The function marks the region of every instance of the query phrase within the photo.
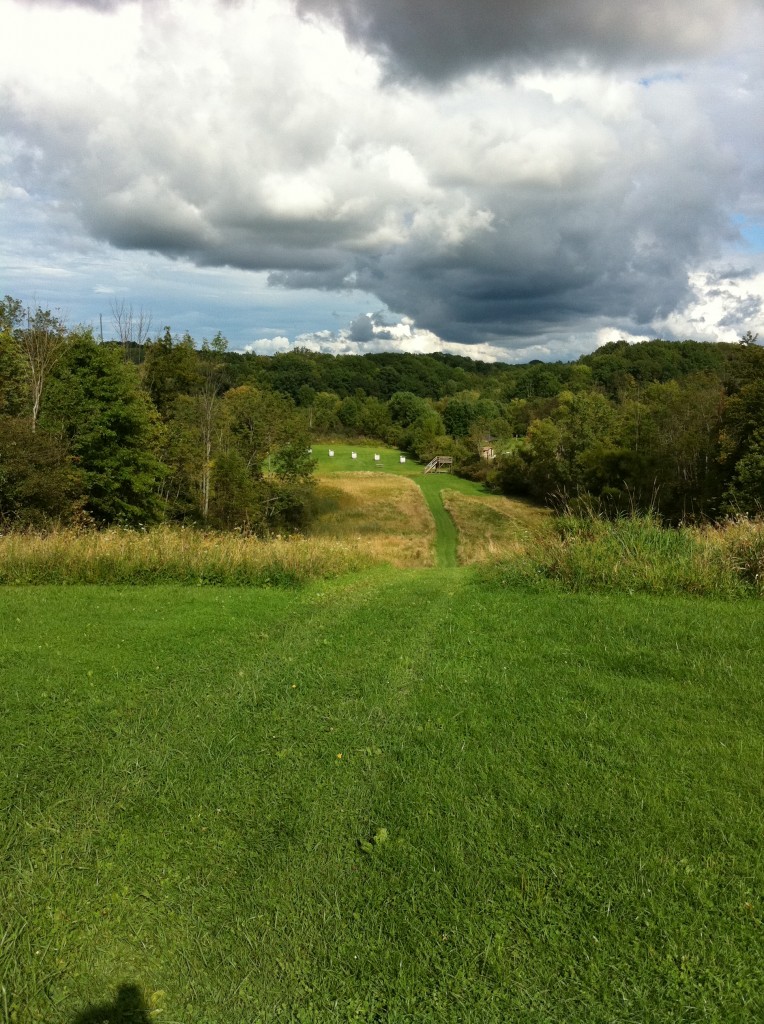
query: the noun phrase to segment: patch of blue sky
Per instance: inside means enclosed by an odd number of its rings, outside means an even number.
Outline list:
[[[741,214],[742,215],[735,215],[732,219],[740,235],[745,248],[757,252],[764,252],[764,221]]]
[[[155,253],[117,250],[107,244],[80,238],[67,250],[58,238],[51,238],[25,223],[12,225],[22,230],[0,231],[0,295],[8,293],[26,303],[60,311],[69,325],[83,324],[108,339],[113,331],[113,306],[122,303],[151,315],[152,336],[169,325],[173,334],[181,335],[187,331],[200,344],[205,337],[210,339],[220,330],[228,339],[232,349],[242,349],[258,340],[285,336],[291,343],[301,335],[318,331],[338,332],[361,314],[379,310],[382,304],[375,296],[356,290],[331,292],[312,289],[292,290],[268,285],[266,273],[231,268],[199,267],[184,259],[174,260]],[[7,204],[0,203],[0,224],[9,220]]]
[[[669,82],[681,82],[685,80],[685,73],[678,71],[664,71],[638,79],[638,84],[644,88],[648,88],[654,85]]]

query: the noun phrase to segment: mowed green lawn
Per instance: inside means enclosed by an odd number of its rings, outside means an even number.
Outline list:
[[[180,587],[23,587],[0,590],[0,852],[0,1022],[94,1023],[86,1008],[111,1003],[119,986],[135,986],[145,1010],[107,1020],[196,1024],[287,1022],[717,1022],[760,1021],[764,1015],[764,935],[762,931],[764,727],[762,611],[756,602],[524,593],[489,587],[467,570],[379,571],[295,591]]]
[[[422,475],[424,467],[410,456],[406,456],[402,451],[382,445],[375,446],[320,442],[313,444],[312,453],[316,463],[316,474],[321,475],[333,472],[361,471],[366,472],[384,472],[410,476]],[[406,458],[405,464],[400,462],[401,455]],[[356,459],[352,458],[352,452],[356,452]],[[379,461],[375,460],[374,455],[379,455]],[[334,455],[330,456],[328,451],[333,451]]]

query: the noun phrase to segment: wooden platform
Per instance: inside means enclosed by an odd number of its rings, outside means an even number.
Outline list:
[[[425,468],[423,473],[427,474],[433,472],[437,473],[452,472],[453,457],[445,456],[435,456]]]

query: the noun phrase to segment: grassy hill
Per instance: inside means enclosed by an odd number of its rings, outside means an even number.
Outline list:
[[[412,466],[391,476],[366,466],[354,472],[339,464],[320,478],[317,536],[304,542],[275,541],[283,565],[313,551],[317,577],[298,587],[131,585],[12,586],[0,589],[0,854],[0,1024],[355,1022],[530,1022],[534,1024],[759,1021],[764,1011],[764,934],[762,930],[764,726],[761,602],[539,590],[472,567],[430,567],[436,530]],[[539,527],[534,515],[442,476],[431,487],[449,508],[463,562],[484,561]],[[370,564],[389,552],[412,570]],[[231,567],[241,550],[221,548]],[[202,556],[189,540],[186,560]]]
[[[496,557],[514,550],[521,537],[527,539],[529,532],[540,528],[544,518],[544,511],[517,500],[489,495],[481,485],[448,473],[424,474],[422,465],[409,458],[402,462],[400,450],[381,447],[343,445],[317,445],[312,449],[323,494],[340,475],[362,473],[365,477],[354,485],[349,480],[343,487],[352,488],[354,501],[363,501],[364,494],[380,493],[380,484],[370,489],[365,478],[370,474],[385,482],[389,497],[405,490],[401,477],[411,480],[419,488],[432,518],[435,565],[451,567]],[[366,537],[374,532],[388,542],[392,531],[379,521],[379,503],[374,506],[359,507],[357,517],[364,517]],[[336,532],[336,522],[328,526],[320,519],[313,531],[319,535]],[[405,516],[393,514],[391,525],[408,532]],[[417,560],[393,559],[393,564],[404,565],[422,564],[421,555]],[[340,531],[344,537],[351,532],[343,527]],[[409,505],[414,506],[409,490]]]

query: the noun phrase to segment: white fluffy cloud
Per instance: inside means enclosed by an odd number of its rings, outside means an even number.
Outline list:
[[[182,274],[187,266],[267,273],[276,288],[340,294],[357,289],[405,316],[409,335],[363,338],[322,326],[325,345],[460,346],[473,353],[560,354],[596,344],[598,330],[649,336],[717,323],[731,332],[753,325],[759,308],[739,297],[734,280],[721,287],[701,319],[691,313],[703,275],[735,240],[734,213],[758,218],[762,211],[762,129],[750,121],[764,98],[759,48],[764,36],[761,19],[741,0],[675,0],[645,5],[579,0],[566,7],[558,4],[404,0],[387,5],[355,0],[301,4],[302,18],[286,0],[133,0],[129,2],[0,0],[8,56],[0,66],[0,216],[29,237],[19,242],[20,251],[42,239],[66,267],[73,248],[163,254]],[[279,321],[265,338],[306,336]],[[749,298],[764,291],[742,262]],[[401,81],[390,79],[390,67],[404,69]]]

